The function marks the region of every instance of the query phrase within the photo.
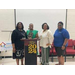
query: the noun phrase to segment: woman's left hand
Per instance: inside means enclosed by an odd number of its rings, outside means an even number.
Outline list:
[[[38,38],[33,38],[36,39]]]
[[[47,46],[51,46],[49,45],[53,46],[49,43],[47,44],[45,45]]]
[[[65,46],[62,46],[62,50],[66,49],[65,48]]]

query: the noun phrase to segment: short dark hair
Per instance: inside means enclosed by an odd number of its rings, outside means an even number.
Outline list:
[[[24,26],[22,22],[18,22],[16,28],[17,30],[18,28],[19,23],[21,23],[22,27],[22,31],[24,28]]]
[[[44,25],[45,24],[47,24],[47,29],[49,29],[49,25],[46,23],[43,23],[42,26],[42,30]]]
[[[58,22],[59,25],[59,23],[63,25],[63,22],[59,21],[61,22]]]

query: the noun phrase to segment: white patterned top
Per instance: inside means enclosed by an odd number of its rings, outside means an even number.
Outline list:
[[[43,32],[43,29],[39,35],[40,41],[40,46],[45,48],[49,47],[45,44],[49,44],[47,43],[52,44],[53,42],[53,36],[51,31],[49,30],[47,30]],[[51,46],[50,45],[50,47],[51,47]]]

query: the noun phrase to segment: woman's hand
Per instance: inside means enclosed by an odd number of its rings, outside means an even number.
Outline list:
[[[13,53],[17,52],[16,51],[15,47],[14,49],[13,47]]]
[[[51,45],[52,47],[52,44],[48,43],[47,45],[46,43],[46,46],[50,46]]]
[[[12,45],[13,49],[14,54],[16,51],[14,42]]]
[[[65,48],[65,46],[62,46],[62,50],[66,49]]]
[[[42,35],[41,36],[40,34],[39,39],[42,39]]]
[[[33,38],[36,39],[38,38]]]

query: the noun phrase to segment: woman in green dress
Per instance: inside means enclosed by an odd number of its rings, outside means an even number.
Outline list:
[[[31,39],[38,38],[38,31],[33,29],[33,24],[31,22],[29,25],[29,30],[27,30],[27,35],[28,39]]]

